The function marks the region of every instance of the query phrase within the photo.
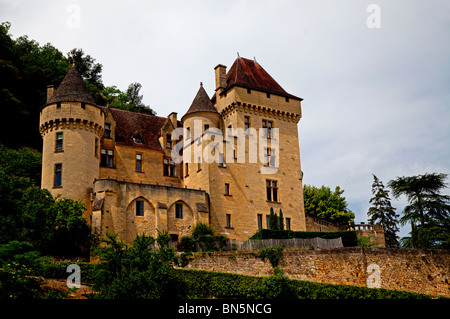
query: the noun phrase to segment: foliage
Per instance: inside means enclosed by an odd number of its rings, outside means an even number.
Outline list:
[[[177,276],[186,280],[189,287],[189,298],[228,298],[251,299],[364,299],[429,299],[429,295],[379,288],[372,288],[344,285],[339,285],[296,280],[288,279],[280,270],[275,275],[267,277],[256,277],[227,273],[212,272],[199,270],[177,270]]]
[[[369,239],[374,236],[360,236],[362,237],[358,237],[357,240],[358,246],[363,247],[374,247],[378,246],[377,243],[373,242]]]
[[[411,225],[411,237],[402,239],[402,244],[407,247],[422,248],[441,248],[450,249],[450,196],[441,194],[442,189],[446,188],[447,184],[444,182],[448,175],[444,174],[434,173],[407,177],[398,177],[388,183],[395,198],[405,195],[409,204],[404,208],[400,222],[403,225],[409,222]]]
[[[13,150],[1,145],[2,158],[0,162],[0,243],[6,243],[13,240],[26,241],[32,243],[35,249],[46,254],[56,254],[70,256],[88,254],[87,249],[92,238],[90,227],[82,216],[86,208],[82,202],[64,198],[54,198],[49,191],[35,185],[35,180],[40,176],[37,172],[40,165],[40,155],[32,149],[24,148]]]
[[[378,223],[382,225],[385,231],[385,239],[386,247],[391,248],[395,248],[399,246],[398,237],[396,234],[399,230],[397,226],[398,220],[399,215],[395,213],[395,208],[392,207],[389,196],[389,192],[385,189],[383,183],[373,174],[374,181],[372,185],[372,194],[375,196],[370,199],[371,206],[368,210],[367,214],[369,218],[369,223],[374,224]]]
[[[30,39],[26,36],[22,36],[13,41],[9,33],[10,23],[7,22],[0,24],[0,105],[2,105],[2,118],[4,122],[0,126],[0,143],[9,146],[15,146],[22,145],[40,149],[43,142],[36,126],[39,116],[40,107],[46,103],[46,85],[54,83],[60,83],[66,74],[70,66],[68,59],[57,49],[49,43],[41,46],[35,41]],[[9,130],[11,126],[7,121],[11,119],[21,123],[20,134],[10,134]]]
[[[100,258],[100,262],[97,266],[94,273],[94,288],[100,292],[94,296],[97,298],[105,299],[130,299],[181,298],[185,297],[187,293],[187,289],[186,285],[182,279],[177,277],[174,270],[173,265],[178,264],[178,260],[175,254],[175,250],[169,246],[170,237],[167,232],[159,232],[156,241],[160,247],[157,251],[152,250],[151,246],[155,240],[150,236],[138,235],[130,247],[117,240],[117,234],[107,233],[107,237],[102,241],[107,245],[96,248],[95,255]]]
[[[280,215],[277,215],[274,211],[273,207],[270,208],[269,221],[269,229],[276,230],[283,230],[284,228],[284,219],[283,214],[281,208],[280,211]]]
[[[277,239],[300,238],[313,238],[317,237],[327,239],[332,239],[341,237],[344,247],[354,246],[358,246],[356,232],[354,231],[348,231],[326,232],[313,232],[285,230],[275,230],[261,229],[248,239]]]
[[[59,85],[68,71],[73,60],[74,60],[91,94],[98,105],[106,105],[109,97],[102,81],[102,65],[80,48],[76,48],[67,53],[67,57],[59,50],[49,43],[41,45],[36,41],[24,36],[13,39],[9,32],[11,26],[10,22],[2,22],[0,26],[0,104],[2,108],[2,116],[3,122],[0,126],[0,143],[10,147],[25,146],[42,149],[42,139],[36,126],[38,122],[41,107],[46,104],[46,86],[51,84]],[[149,114],[155,114],[151,108],[143,104],[142,95],[138,95],[141,87],[140,83],[132,83],[124,93],[125,100],[118,99],[116,107]],[[20,134],[10,134],[9,130],[11,126],[7,121],[12,119],[21,124]]]
[[[320,189],[314,186],[306,185],[303,188],[304,199],[305,213],[311,216],[315,217],[341,225],[348,225],[349,223],[353,223],[355,216],[352,211],[348,209],[346,200],[342,195],[344,192],[338,185],[333,193],[329,187],[322,186]]]
[[[186,252],[194,252],[199,249],[203,251],[216,251],[224,249],[228,245],[228,240],[225,236],[221,235],[216,235],[212,226],[201,222],[197,222],[191,232],[191,236],[183,236],[180,240],[181,245],[179,246],[179,250]]]
[[[42,270],[42,264],[48,259],[40,256],[38,252],[34,250],[32,245],[27,242],[12,241],[5,244],[0,244],[0,299],[20,299],[41,298],[45,297],[44,293],[40,286],[41,280],[35,277],[29,276]]]
[[[261,258],[264,262],[267,258],[271,264],[273,268],[277,267],[280,261],[281,261],[283,257],[282,250],[283,252],[283,247],[279,246],[281,247],[268,247],[261,250],[257,253],[254,255],[259,258]]]

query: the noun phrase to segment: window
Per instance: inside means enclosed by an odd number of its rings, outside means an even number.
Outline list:
[[[163,172],[164,176],[175,177],[175,164],[173,160],[169,158],[164,158],[163,163]]]
[[[86,105],[83,101],[81,104],[81,108],[84,109],[86,108]]]
[[[144,216],[144,201],[142,200],[136,200],[136,216]]]
[[[285,101],[288,102],[289,102],[289,98],[287,97],[285,97]]]
[[[95,157],[97,157],[98,159],[99,153],[98,155],[99,144],[99,140],[96,136],[95,140],[94,153]]]
[[[143,172],[142,167],[142,154],[136,154],[136,158],[135,169],[137,172]]]
[[[223,153],[219,153],[219,165],[217,166],[222,167],[226,167],[226,165],[224,163]]]
[[[172,146],[171,134],[166,134],[166,148],[171,148]]]
[[[257,218],[258,230],[262,229],[262,219],[263,215],[261,214],[257,214]]]
[[[244,122],[245,130],[248,130],[250,127],[250,117],[246,116],[244,118]]]
[[[251,94],[251,89],[247,89],[247,94]]]
[[[170,234],[170,238],[171,242],[178,242],[179,240],[179,235],[177,234]]]
[[[189,176],[189,164],[187,163],[185,163],[185,177]]]
[[[266,93],[266,97],[269,98],[270,98],[270,93]]]
[[[291,218],[286,218],[285,222],[286,226],[286,230],[291,230]]]
[[[111,138],[111,124],[109,123],[105,123],[105,127],[104,136],[106,138]]]
[[[271,180],[266,180],[266,185],[267,201],[279,202],[278,201],[278,186],[277,181]]]
[[[232,228],[231,225],[231,216],[230,214],[226,214],[226,228]]]
[[[176,203],[175,206],[175,217],[178,219],[183,219],[183,207],[182,203]]]
[[[269,227],[270,223],[270,216],[268,215],[266,215],[266,228],[269,229],[270,229],[270,225]]]
[[[231,196],[230,193],[230,187],[229,183],[225,183],[225,195],[227,195]]]
[[[272,134],[273,122],[271,121],[266,120],[262,120],[263,136],[263,137],[272,138]]]
[[[264,166],[268,166],[273,167],[275,166],[275,149],[267,148],[265,148],[264,159]]]
[[[61,131],[60,133],[56,133],[56,141],[55,152],[62,152],[63,150],[63,134]]]
[[[57,102],[57,109],[60,109],[61,107],[61,102]]]
[[[56,164],[55,163],[55,168],[54,175],[55,173],[54,180],[54,187],[62,187],[62,164],[60,163]]]
[[[102,148],[101,151],[101,158],[100,165],[104,167],[113,168],[114,168],[114,150]]]
[[[205,124],[204,127],[204,132],[206,132],[209,128],[209,124]]]

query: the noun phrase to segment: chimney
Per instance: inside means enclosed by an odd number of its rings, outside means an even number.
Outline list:
[[[168,117],[171,122],[176,129],[177,125],[177,113],[175,112],[173,112],[169,114]]]
[[[56,90],[56,89],[54,85],[48,85],[47,88],[47,103],[55,92]]]
[[[225,89],[226,85],[226,66],[221,64],[219,64],[213,69],[215,69],[215,73],[216,91],[217,91],[220,89]]]

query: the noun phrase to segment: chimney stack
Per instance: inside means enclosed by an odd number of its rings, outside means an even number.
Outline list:
[[[226,66],[221,64],[219,64],[213,69],[215,69],[215,73],[216,91],[218,91],[219,89],[223,89],[222,90],[226,88]],[[221,91],[217,92],[220,93],[220,92]]]
[[[177,113],[175,112],[173,112],[169,114],[168,117],[169,119],[172,123],[175,128],[177,128]]]
[[[47,88],[47,104],[48,102],[54,93],[55,93],[56,89],[54,85],[48,85]]]

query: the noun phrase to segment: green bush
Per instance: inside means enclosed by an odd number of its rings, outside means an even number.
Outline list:
[[[372,288],[344,285],[339,285],[296,280],[288,279],[281,271],[277,271],[275,275],[267,277],[255,277],[235,274],[203,271],[199,270],[182,270],[180,269],[175,272],[187,282],[189,290],[188,298],[227,298],[250,299],[274,299],[278,298],[283,299],[427,299],[431,297],[428,295],[396,290],[389,290],[381,288]]]
[[[344,247],[356,246],[358,245],[356,233],[355,231],[347,231],[325,232],[311,232],[303,231],[281,230],[262,229],[249,238],[251,239],[278,239],[301,238],[305,239],[317,237],[327,239],[332,239],[341,237]]]
[[[265,248],[256,253],[255,256],[262,259],[264,262],[267,258],[269,260],[273,268],[277,267],[279,263],[280,259],[281,261],[283,256],[282,253],[283,247],[279,246],[281,247],[275,247],[277,248],[271,247]]]

